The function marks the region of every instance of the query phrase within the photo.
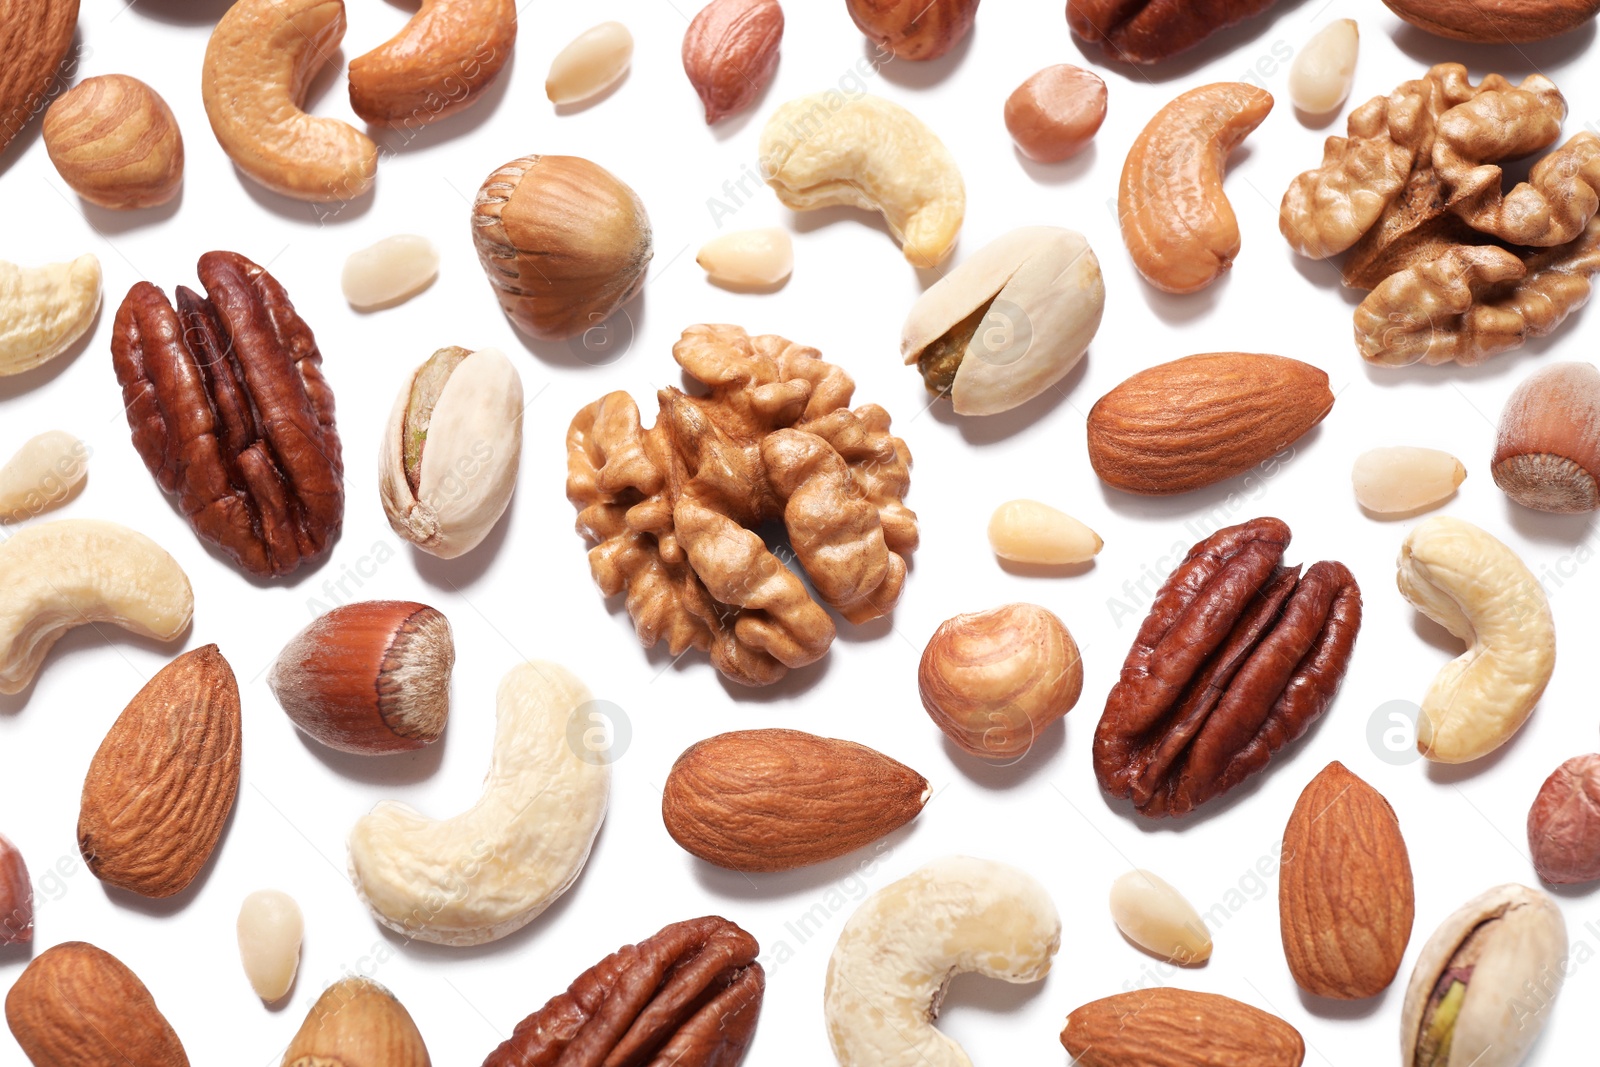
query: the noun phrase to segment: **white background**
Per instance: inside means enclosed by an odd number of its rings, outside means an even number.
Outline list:
[[[62,640],[30,692],[0,700],[0,829],[24,850],[39,894],[35,949],[78,938],[111,950],[143,977],[197,1064],[273,1064],[319,991],[343,973],[370,973],[407,1004],[440,1064],[477,1064],[518,1022],[610,951],[678,919],[719,912],[754,932],[768,956],[769,990],[750,1064],[831,1063],[819,1007],[825,963],[839,929],[862,896],[942,853],[969,853],[1019,864],[1050,888],[1066,926],[1054,973],[1035,987],[958,978],[941,1023],[979,1063],[1064,1064],[1057,1036],[1069,1009],[1143,980],[1223,993],[1282,1014],[1306,1036],[1309,1062],[1353,1067],[1394,1057],[1404,982],[1423,939],[1460,902],[1497,883],[1536,879],[1526,856],[1525,812],[1542,779],[1563,759],[1596,748],[1591,648],[1597,637],[1591,519],[1540,516],[1509,505],[1487,473],[1495,420],[1508,393],[1534,367],[1594,351],[1594,313],[1576,313],[1555,337],[1477,368],[1368,369],[1350,343],[1353,294],[1339,290],[1333,266],[1296,260],[1277,232],[1277,201],[1292,176],[1318,163],[1325,134],[1298,119],[1286,98],[1287,58],[1331,18],[1357,17],[1363,29],[1357,103],[1449,59],[1516,77],[1543,70],[1569,98],[1568,133],[1600,120],[1600,67],[1584,59],[1593,27],[1536,47],[1466,48],[1406,28],[1375,0],[1291,0],[1156,71],[1112,70],[1069,38],[1060,2],[985,2],[971,39],[934,64],[890,63],[865,82],[926,120],[956,155],[967,183],[969,212],[954,262],[1015,225],[1050,223],[1082,229],[1100,255],[1108,294],[1105,321],[1085,363],[1054,393],[1001,417],[966,422],[927,404],[920,377],[896,356],[900,321],[924,285],[875,218],[843,209],[796,217],[751,183],[724,229],[783,224],[795,233],[796,273],[776,295],[729,294],[705,283],[693,254],[718,228],[707,201],[753,170],[761,120],[784,99],[852,82],[868,51],[839,0],[790,4],[778,79],[754,110],[708,131],[678,55],[692,0],[526,5],[515,59],[481,103],[412,139],[388,133],[376,192],[328,221],[243,179],[213,141],[200,104],[198,71],[219,0],[85,0],[76,77],[121,71],[147,80],[172,104],[187,140],[181,203],[134,214],[83,206],[52,170],[34,123],[0,159],[0,257],[30,264],[95,252],[105,268],[106,304],[89,338],[44,370],[0,382],[0,453],[49,428],[69,429],[93,447],[87,490],[59,514],[120,519],[155,537],[191,574],[198,603],[186,647],[217,641],[244,686],[245,758],[237,808],[213,861],[184,895],[154,903],[103,888],[82,866],[74,843],[79,790],[94,748],[129,699],[178,649],[87,630]],[[630,389],[648,410],[654,389],[680,380],[669,347],[688,323],[728,321],[814,345],[856,377],[858,401],[884,404],[916,457],[911,495],[923,540],[893,620],[842,630],[826,660],[763,692],[724,685],[702,655],[641,651],[626,615],[595,592],[564,490],[564,429],[577,408],[611,389]],[[107,347],[114,307],[135,280],[191,285],[198,255],[233,248],[271,267],[316,333],[335,394],[348,471],[346,529],[328,560],[283,582],[253,583],[199,543],[149,478],[131,447]],[[1321,724],[1246,786],[1184,821],[1147,822],[1100,795],[1089,766],[1092,728],[1159,575],[1155,561],[1212,527],[1277,514],[1296,531],[1289,560],[1342,559],[1363,584],[1367,616],[1342,693]],[[469,951],[404,943],[375,924],[346,882],[344,836],[361,812],[391,796],[444,816],[473,803],[489,756],[495,684],[522,657],[558,659],[627,713],[632,741],[616,766],[611,810],[588,868],[570,893],[519,935]],[[1475,765],[1452,769],[1384,762],[1368,744],[1368,721],[1386,701],[1415,700],[1458,647],[1395,592],[1392,560],[1410,524],[1364,518],[1349,492],[1349,466],[1360,450],[1389,442],[1450,449],[1471,474],[1447,510],[1504,537],[1550,585],[1563,657],[1541,707],[1511,745]],[[919,819],[872,850],[793,874],[745,878],[692,861],[661,828],[658,792],[675,756],[693,741],[729,729],[782,725],[868,743],[924,772],[938,792]],[[636,187],[650,211],[657,246],[646,294],[628,308],[635,339],[621,356],[590,366],[565,345],[527,345],[500,314],[469,243],[469,197],[493,167],[529,151],[588,155]],[[1189,353],[1226,349],[1283,353],[1325,368],[1339,401],[1278,474],[1157,501],[1103,490],[1085,461],[1084,412],[1132,371]],[[1340,759],[1391,799],[1407,836],[1417,883],[1416,927],[1399,980],[1384,995],[1357,1005],[1319,1002],[1296,992],[1279,947],[1275,848],[1301,787],[1331,759]],[[383,422],[402,379],[435,348],[452,344],[510,352],[529,396],[521,481],[508,516],[480,550],[450,564],[411,551],[385,525],[374,477]],[[278,649],[323,606],[366,597],[418,598],[448,613],[460,649],[447,739],[419,756],[377,761],[340,756],[298,736],[263,682]],[[1233,275],[1196,296],[1168,298],[1140,282],[1121,247],[1111,202],[1125,149],[1150,114],[1180,90],[1253,72],[1280,103],[1233,161],[1228,186],[1245,238]],[[990,768],[951,749],[920,708],[913,677],[921,647],[942,618],[1022,598],[1057,611],[1083,646],[1087,676],[1081,705],[1016,767]],[[1094,145],[1065,165],[1034,166],[1015,155],[1000,117],[1004,97],[1031,71],[1061,61],[1093,65],[1110,85],[1110,114]],[[1106,912],[1107,887],[1129,865],[1153,868],[1220,921],[1211,964],[1174,975],[1121,939]],[[1042,576],[997,565],[983,533],[992,506],[1021,495],[1063,506],[1105,536],[1104,553],[1079,575]],[[247,987],[232,931],[240,899],[266,885],[294,894],[308,922],[299,984],[277,1009],[265,1009]],[[397,231],[429,235],[444,256],[437,284],[399,308],[362,316],[344,304],[337,279],[346,254]],[[1592,1005],[1600,994],[1600,903],[1583,887],[1558,893],[1574,945],[1573,975],[1533,1060],[1550,1065],[1592,1055]],[[557,115],[541,88],[552,55],[601,18],[624,20],[638,44],[628,79],[595,106]],[[378,45],[406,21],[405,5],[351,0],[344,58]],[[353,120],[340,71],[316,81],[314,111]],[[0,949],[0,989],[8,988],[29,956]],[[0,1065],[24,1061],[9,1037],[0,1037]]]

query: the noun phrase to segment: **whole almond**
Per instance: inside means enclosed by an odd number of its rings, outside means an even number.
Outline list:
[[[1089,459],[1095,471],[1105,483],[1133,494],[1160,495],[1180,493],[1211,485],[1244,472],[1277,455],[1323,419],[1335,402],[1324,371],[1304,363],[1276,355],[1224,352],[1190,356],[1141,371],[1114,388],[1095,404],[1087,419]]]
[[[670,835],[688,852],[717,866],[749,873],[791,870],[841,856],[878,839],[915,818],[931,794],[926,779],[909,768],[865,746],[787,729],[764,729],[724,733],[693,745],[676,760],[663,791],[663,820]]]
[[[1131,991],[1085,1004],[1070,1013],[1060,1039],[1078,1067],[1299,1067],[1304,1058],[1304,1042],[1297,1030],[1278,1017],[1224,996],[1163,987]]]
[[[1387,7],[1409,23],[1438,36],[1460,41],[1488,44],[1512,44],[1539,41],[1565,33],[1593,18],[1600,9],[1600,0],[1384,0]]]
[[[1414,916],[1413,882],[1407,850],[1392,808],[1381,794],[1335,760],[1307,784],[1294,808],[1284,834],[1279,897],[1281,938],[1291,974],[1300,987],[1317,996],[1351,1000],[1375,996],[1394,980],[1409,940]]]
[[[184,654],[162,669],[130,702],[96,751],[83,787],[78,826],[79,848],[91,872],[108,884],[151,898],[169,897],[185,889],[205,865],[220,838],[236,796],[241,764],[241,717],[239,692],[232,669],[213,643]]]
[[[0,946],[30,942],[33,937],[33,892],[27,868],[20,851],[4,836],[0,836]]]
[[[34,1067],[189,1067],[183,1046],[141,980],[117,958],[88,942],[67,942],[48,949],[31,962],[12,987],[5,1001],[6,1023]]]
[[[778,0],[712,0],[692,20],[682,43],[682,60],[685,72],[704,105],[707,125],[751,106],[775,74],[784,27],[784,16]]]

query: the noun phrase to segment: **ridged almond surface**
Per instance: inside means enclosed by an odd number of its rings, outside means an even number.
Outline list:
[[[0,152],[22,130],[33,116],[44,110],[50,91],[58,76],[58,70],[72,43],[79,12],[79,0],[0,0],[0,73]]]
[[[347,977],[329,986],[313,1005],[301,1027],[283,1054],[282,1067],[430,1067],[431,1060],[423,1039],[408,1011],[383,985],[361,977]]]
[[[1283,1019],[1224,996],[1160,987],[1127,992],[1085,1004],[1070,1014],[1060,1039],[1078,1067],[1298,1067],[1303,1062],[1305,1045],[1299,1033]]]
[[[12,987],[5,1002],[6,1022],[33,1067],[188,1067],[189,1061],[181,1043],[141,980],[116,957],[86,942],[66,942],[48,949],[31,962]]]
[[[782,728],[723,733],[691,746],[677,760],[663,789],[663,819],[669,833],[687,852],[718,866],[750,873],[790,870],[841,856],[880,838],[915,818],[931,794],[925,777],[869,747]]]
[[[1336,760],[1309,782],[1296,804],[1284,834],[1279,896],[1281,937],[1290,972],[1302,989],[1319,996],[1350,1000],[1375,996],[1394,980],[1409,940],[1414,918],[1413,880],[1407,850],[1396,816],[1383,796]]]
[[[186,889],[206,863],[222,834],[238,789],[241,757],[241,715],[239,691],[231,668],[214,643],[183,654],[158,673],[132,700],[102,742],[90,766],[83,789],[78,827],[79,847],[90,870],[104,882],[150,898],[168,897]]]
[[[1275,355],[1225,352],[1189,356],[1138,372],[1097,401],[1087,418],[1089,459],[1099,478],[1118,489],[1146,495],[1176,494],[1208,486],[1249,470],[1296,441],[1326,416],[1335,401],[1324,371],[1299,361]]]
[[[1547,39],[1570,31],[1600,13],[1600,3],[1595,0],[1384,0],[1387,7],[1409,23],[1436,35],[1455,40],[1489,44],[1525,43]]]

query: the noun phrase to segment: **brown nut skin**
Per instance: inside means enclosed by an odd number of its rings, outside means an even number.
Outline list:
[[[1052,613],[1034,604],[1015,603],[988,610],[956,616],[941,624],[927,644],[919,663],[918,686],[923,706],[932,719],[953,743],[971,755],[994,759],[1022,757],[1046,728],[1069,712],[1082,694],[1083,674],[1080,652],[1067,627]]]
[[[366,978],[348,977],[332,984],[320,995],[284,1053],[281,1067],[430,1067],[431,1059],[422,1037],[407,1009],[383,986]]]
[[[1028,78],[1008,97],[1004,109],[1005,124],[1018,149],[1028,158],[1043,163],[1061,162],[1075,154],[1088,144],[1103,123],[1107,107],[1107,91],[1104,81],[1093,73],[1069,64],[1059,64],[1044,68]]]
[[[784,27],[784,15],[778,0],[712,0],[693,18],[682,43],[681,56],[686,75],[703,103],[707,125],[751,106],[770,83],[776,71]]]
[[[759,1019],[765,983],[756,939],[727,919],[711,916],[671,924],[639,944],[625,946],[579,976],[567,990],[515,1026],[513,1036],[490,1053],[482,1067],[522,1067],[559,1064],[575,1067],[601,1067],[608,1064],[656,1064],[677,1067],[737,1067],[743,1060]]]
[[[1283,521],[1265,516],[1217,532],[1194,546],[1160,589],[1109,695],[1094,737],[1093,764],[1102,789],[1111,796],[1131,799],[1138,815],[1183,815],[1262,771],[1277,751],[1300,737],[1333,701],[1348,665],[1361,620],[1361,596],[1354,578],[1341,563],[1322,561],[1301,573],[1281,564],[1291,533]]]
[[[1375,996],[1392,983],[1404,956],[1414,921],[1414,888],[1408,853],[1394,810],[1380,793],[1335,760],[1314,777],[1298,798],[1284,833],[1279,887],[1280,931],[1288,966],[1298,986],[1314,995],[1350,1001]]]
[[[493,172],[479,189],[472,213],[472,232],[479,259],[505,313],[519,329],[540,340],[559,340],[576,336],[600,324],[641,290],[653,252],[651,227],[642,202],[630,187],[600,166],[582,157],[537,155],[516,159]]]
[[[1383,0],[1386,6],[1404,20],[1432,34],[1454,40],[1486,44],[1511,44],[1535,42],[1567,33],[1593,18],[1600,10],[1600,0]]]
[[[725,733],[696,743],[678,757],[663,788],[662,817],[669,834],[682,848],[699,858],[723,868],[747,872],[787,871],[833,859],[876,841],[916,817],[931,794],[927,780],[908,767],[866,746],[787,729],[760,729]]]
[[[1492,464],[1493,479],[1509,498],[1526,507],[1553,513],[1578,513],[1600,509],[1600,372],[1592,364],[1567,362],[1545,365],[1516,387],[1501,414]]]
[[[1565,761],[1544,782],[1531,806],[1527,821],[1527,833],[1532,860],[1540,879],[1551,884],[1577,884],[1600,879],[1600,754],[1584,754]]]
[[[33,936],[33,892],[27,868],[21,853],[12,842],[0,834],[0,946],[32,942]]]
[[[509,60],[516,40],[517,8],[514,0],[426,0],[398,35],[348,63],[349,98],[354,112],[369,123],[414,128],[464,110],[483,95]]]
[[[450,626],[444,615],[428,605],[402,601],[364,601],[340,606],[316,619],[285,646],[268,676],[268,683],[291,721],[309,736],[334,749],[360,756],[415,750],[439,740],[448,718],[450,678],[456,656]]]
[[[144,984],[126,965],[106,951],[86,942],[65,942],[45,950],[26,967],[7,995],[5,1009],[8,1026],[33,1067],[190,1067],[182,1044]]]
[[[1076,37],[1100,44],[1109,59],[1140,64],[1155,63],[1185,51],[1216,32],[1268,10],[1277,0],[1069,0],[1066,10],[1067,23]]]
[[[1070,1013],[1060,1039],[1077,1067],[1301,1067],[1306,1045],[1297,1030],[1280,1018],[1228,997],[1160,986],[1123,993],[1082,1005]]]
[[[1245,83],[1224,81],[1187,91],[1161,109],[1135,139],[1124,164],[1119,187],[1119,216],[1123,240],[1136,267],[1149,284],[1170,294],[1188,294],[1207,287],[1228,270],[1241,249],[1241,237],[1236,217],[1222,187],[1225,159],[1265,118],[1275,103],[1270,93]]]
[[[58,76],[70,76],[71,70],[62,73],[60,69],[71,47],[79,13],[79,0],[0,0],[0,74],[0,153],[4,150],[34,116],[42,110]]]
[[[163,98],[143,82],[124,74],[108,74],[87,79],[60,96],[47,110],[42,131],[46,149],[61,178],[85,200],[102,207],[121,210],[155,206],[171,201],[181,185],[184,161],[183,141],[175,117]]]
[[[846,6],[858,29],[882,51],[890,53],[896,58],[917,61],[937,59],[950,51],[972,28],[980,0],[846,0]]]

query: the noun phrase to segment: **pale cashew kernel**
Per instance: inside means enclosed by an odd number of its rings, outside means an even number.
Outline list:
[[[237,0],[219,21],[208,43],[202,70],[202,100],[217,141],[242,172],[277,193],[305,201],[336,201],[357,198],[370,190],[375,178],[378,151],[372,139],[338,119],[313,117],[301,109],[310,81],[341,41],[346,27],[343,0]]]
[[[1440,670],[1426,693],[1417,725],[1417,750],[1436,762],[1460,763],[1478,759],[1504,744],[1524,724],[1548,683],[1555,664],[1555,631],[1548,603],[1539,582],[1512,550],[1479,527],[1448,516],[1436,516],[1416,526],[1403,542],[1398,561],[1398,589],[1416,608],[1469,645],[1465,653]]]
[[[386,800],[357,822],[349,838],[351,880],[380,923],[408,937],[444,945],[471,946],[502,938],[532,921],[572,885],[583,868],[606,811],[611,775],[605,755],[590,752],[580,738],[590,693],[574,675],[556,664],[521,663],[500,682],[494,754],[483,794],[474,807],[452,818],[432,821],[405,804]]]
[[[86,253],[73,260],[28,268],[0,260],[0,376],[14,375],[35,368],[63,353],[90,328],[101,301],[101,271],[97,257]]]
[[[823,1006],[832,1049],[841,1067],[971,1067],[971,1060],[958,1044],[938,1031],[933,1025],[949,981],[958,974],[971,971],[1017,984],[1044,979],[1059,948],[1061,925],[1057,911],[1044,887],[1024,871],[996,862],[953,855],[933,862],[870,896],[846,923],[829,961]]]
[[[1268,92],[1245,83],[1225,82],[1203,86],[1184,93],[1161,109],[1135,140],[1122,170],[1119,197],[1119,213],[1123,238],[1136,267],[1150,284],[1168,293],[1193,293],[1211,284],[1230,268],[1242,245],[1237,220],[1223,189],[1223,169],[1227,156],[1264,120],[1274,104]]]
[[[17,694],[32,681],[51,646],[68,630],[80,625],[109,622],[136,634],[164,641],[176,640],[188,627],[193,614],[193,594],[188,578],[176,561],[150,538],[118,524],[97,520],[65,519],[25,527],[0,545],[0,693]]]
[[[759,148],[762,171],[784,205],[799,211],[844,204],[882,213],[908,261],[919,267],[937,266],[952,250],[964,216],[966,191],[954,159],[939,138],[920,120],[904,108],[869,94],[849,100],[832,91],[794,99],[776,110],[762,131]]]
[[[87,446],[68,432],[54,430],[37,435],[26,442],[0,469],[0,522],[12,522],[32,517],[64,503],[75,494],[86,476]]]

